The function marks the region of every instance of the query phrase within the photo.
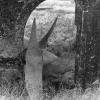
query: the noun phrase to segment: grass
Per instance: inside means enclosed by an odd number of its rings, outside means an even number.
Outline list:
[[[89,89],[88,87],[84,93],[81,92],[81,88],[75,88],[71,90],[65,89],[63,89],[61,90],[56,93],[54,89],[55,88],[51,88],[53,93],[53,98],[51,99],[50,95],[49,97],[47,93],[44,93],[45,98],[48,98],[44,100],[100,100],[100,85],[99,81],[95,81],[97,82],[94,82],[93,87],[92,85]],[[11,84],[10,82],[6,80],[6,82],[2,81],[2,83],[0,83],[1,87],[0,85],[0,100],[30,100],[27,94],[26,90],[23,90],[21,96],[17,96],[20,94],[17,94],[20,88],[21,90],[21,86],[19,89],[19,85],[23,84],[20,82],[20,84],[16,83],[13,84],[13,87],[11,92],[9,93],[10,88],[11,90]],[[37,99],[35,100],[41,100],[41,96],[40,95],[39,99],[35,98]],[[34,97],[36,94],[33,94]]]
[[[100,87],[98,88],[96,88],[92,90],[91,88],[85,89],[87,90],[83,93],[82,94],[81,89],[78,89],[76,88],[72,90],[63,90],[56,94],[52,99],[48,96],[49,99],[45,99],[48,100],[100,100]],[[12,96],[14,95],[6,96],[4,95],[3,97],[1,94],[0,99],[1,100],[30,100],[28,97],[27,99],[22,97],[23,96],[18,97]],[[35,95],[34,93],[33,97]],[[39,99],[41,100],[41,98]],[[37,98],[36,100],[38,100]]]
[[[75,89],[73,90],[64,91],[63,94],[61,93],[54,97],[53,100],[100,100],[100,88],[98,89],[96,89],[92,91],[91,89],[89,90],[88,88],[85,92],[85,93],[82,94],[81,91]]]

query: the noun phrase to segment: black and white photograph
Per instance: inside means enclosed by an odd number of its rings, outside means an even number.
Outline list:
[[[100,9],[100,0],[0,0],[0,100],[100,100],[100,42]]]

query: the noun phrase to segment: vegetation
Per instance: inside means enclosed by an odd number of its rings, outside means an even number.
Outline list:
[[[66,29],[65,33],[71,33],[71,36],[67,37],[68,34],[63,34],[62,38],[58,39],[57,38],[61,36],[61,35],[57,37],[57,34],[54,34],[51,38],[48,43],[44,44],[47,45],[47,50],[53,53],[48,53],[50,54],[54,53],[57,58],[57,59],[50,63],[43,66],[43,67],[47,66],[43,70],[47,70],[47,73],[44,73],[46,77],[43,79],[43,87],[44,91],[47,87],[47,93],[50,93],[51,98],[53,95],[53,100],[59,99],[78,100],[84,100],[88,99],[99,100],[100,96],[97,94],[99,94],[99,90],[100,82],[99,84],[100,74],[100,70],[99,66],[100,60],[99,61],[100,56],[100,52],[99,51],[100,47],[99,42],[100,42],[99,27],[99,7],[100,3],[99,0],[92,0],[92,3],[90,0],[86,1],[80,0],[75,0],[76,6],[75,19],[75,23],[77,27],[77,37],[76,35],[72,35],[75,29],[75,27],[70,25],[70,21],[68,18],[66,21],[67,25],[68,24]],[[15,95],[12,98],[17,95],[16,99],[26,99],[22,97],[26,97],[29,95],[27,91],[25,87],[24,76],[24,67],[26,63],[25,59],[26,47],[24,50],[23,36],[24,38],[24,29],[28,18],[33,9],[35,9],[36,6],[44,0],[37,1],[39,0],[20,0],[8,1],[10,0],[5,1],[1,0],[0,3],[0,48],[0,68],[1,66],[0,75],[0,83],[1,95],[5,95],[6,95],[8,99],[12,99],[8,96]],[[59,27],[62,26],[66,26],[63,22],[59,20]],[[33,91],[31,96],[34,97],[38,95],[35,91],[33,96]],[[34,49],[37,53],[35,56],[39,59],[38,53],[38,49],[37,51]],[[57,28],[57,31],[58,29],[60,34],[62,29]],[[38,38],[42,38],[42,36],[43,35],[39,34]],[[43,97],[45,98],[49,98],[47,94]],[[43,77],[42,76],[42,69],[41,71],[40,69],[41,75],[39,78]],[[1,97],[1,99],[6,99],[6,97],[2,96]],[[35,59],[30,58],[29,62],[34,60]],[[75,46],[76,53],[73,52]],[[37,62],[34,62],[34,64],[38,62],[38,60],[35,60]],[[69,89],[73,89],[71,90],[66,90],[66,88]],[[40,30],[42,34],[42,32],[45,30]],[[35,44],[37,42],[33,42],[34,45]],[[79,90],[81,86],[82,90]],[[33,26],[34,31],[36,30]],[[73,88],[76,86],[78,88]],[[29,90],[28,90],[29,93],[31,91]],[[28,59],[29,55],[27,55]],[[56,69],[58,70],[54,70],[54,68]],[[55,32],[53,33],[56,33],[56,29]],[[98,78],[98,81],[94,81],[97,80]],[[33,83],[36,82],[35,80]],[[48,25],[48,23],[45,24]],[[47,31],[47,26],[46,29]],[[46,55],[46,50],[45,53]],[[59,65],[59,70],[58,68]],[[70,86],[72,85],[73,87]]]

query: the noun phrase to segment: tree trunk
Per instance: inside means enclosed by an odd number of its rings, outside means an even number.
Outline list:
[[[76,6],[76,17],[77,33],[76,43],[77,45],[76,53],[77,57],[76,55],[75,73],[75,81],[78,83],[80,83],[83,89],[83,90],[90,84],[98,78],[100,78],[99,75],[100,75],[99,72],[99,65],[100,67],[99,60],[100,59],[99,57],[100,53],[99,55],[99,47],[100,47],[99,43],[100,39],[99,36],[100,38],[99,32],[100,34],[99,23],[100,25],[99,19],[100,21],[99,16],[100,16],[99,13],[99,9],[100,3],[95,0],[89,1],[84,3],[78,0],[76,0],[78,4],[77,3]],[[82,7],[80,10],[79,6]],[[78,13],[79,11],[79,15]],[[78,5],[78,8],[77,6]]]

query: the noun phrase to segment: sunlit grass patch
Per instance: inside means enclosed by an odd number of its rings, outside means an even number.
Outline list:
[[[91,87],[91,89],[87,88],[89,89],[85,89],[87,90],[83,93],[82,94],[81,89],[80,89],[66,90],[57,94],[52,100],[100,100],[100,88],[97,89],[96,87],[93,91]]]
[[[81,88],[75,88],[71,90],[65,89],[63,89],[57,93],[53,90],[53,89],[52,87],[52,91],[54,91],[55,96],[53,97],[51,97],[47,94],[45,93],[41,95],[45,98],[45,100],[100,100],[100,86],[99,88],[95,88],[95,89],[90,88],[86,89],[86,90],[83,94]],[[8,94],[6,92],[8,91],[6,89],[5,92],[6,94],[4,95],[0,95],[0,100],[30,100],[30,98],[26,96],[27,97],[24,96],[23,98],[23,95],[22,95],[18,97],[13,95],[14,94],[9,95],[5,95]],[[42,100],[41,96],[38,98],[35,99],[37,100]],[[36,94],[31,95],[34,97]],[[0,91],[1,93],[1,89]]]

